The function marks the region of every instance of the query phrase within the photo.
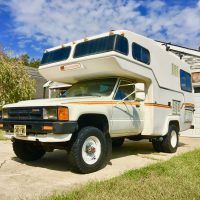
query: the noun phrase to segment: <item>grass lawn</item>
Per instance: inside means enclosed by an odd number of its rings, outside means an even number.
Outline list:
[[[122,175],[112,179],[106,181],[96,182],[92,182],[78,189],[68,193],[64,193],[59,195],[55,195],[45,198],[47,200],[86,200],[90,199],[95,200],[119,200],[117,199],[124,200],[133,199],[137,200],[144,199],[153,200],[157,199],[161,200],[164,199],[168,200],[173,199],[200,199],[200,150],[196,150],[177,157],[175,157],[168,161],[164,162],[160,162],[156,164],[151,165],[147,167],[136,170],[131,170]]]
[[[0,140],[7,140],[3,135],[3,131],[0,130]]]

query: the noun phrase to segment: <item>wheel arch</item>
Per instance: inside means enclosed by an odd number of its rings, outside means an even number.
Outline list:
[[[173,120],[169,121],[169,127],[172,125],[176,126],[178,129],[178,133],[180,130],[180,125],[178,120]]]
[[[169,129],[170,124],[171,125],[175,125],[178,129],[179,132],[180,130],[180,117],[178,116],[171,116],[167,118],[164,125],[163,132],[162,131],[163,135],[162,133],[163,136],[167,134]]]
[[[104,114],[89,113],[85,113],[85,114],[80,115],[78,119],[78,124],[79,130],[84,127],[89,126],[93,126],[99,129],[103,132],[105,133],[109,133],[109,128],[110,128],[108,119],[106,115]]]

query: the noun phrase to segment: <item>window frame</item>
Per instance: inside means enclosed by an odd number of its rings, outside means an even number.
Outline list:
[[[71,46],[66,46],[61,48],[60,48],[50,51],[44,52],[41,60],[41,65],[44,65],[54,63],[63,61],[68,59],[70,56],[72,48]],[[63,59],[62,59],[58,61],[49,62],[43,63],[42,62],[43,57],[45,53],[50,53],[55,52],[59,50],[63,49],[66,48],[67,49],[68,47],[69,51],[68,56]]]
[[[73,56],[74,59],[82,58],[83,57],[90,56],[98,54],[105,53],[113,51],[121,54],[127,56],[129,55],[129,42],[127,38],[118,34],[113,34],[115,35],[102,36],[104,37],[97,38],[90,40],[81,42],[77,44],[76,45],[74,49]],[[99,52],[88,54],[87,54],[80,56],[75,56],[77,46],[84,43],[88,43],[92,41],[94,41],[100,39],[111,37],[111,36],[115,37],[114,40],[114,41],[113,45],[112,50],[104,50]],[[127,44],[127,50],[126,54],[125,52],[118,51],[120,50],[116,49],[115,50],[116,46],[117,37],[121,37],[125,39]]]
[[[124,79],[120,79],[117,85],[115,92],[113,96],[113,100],[118,101],[123,101],[121,100],[123,99],[119,100],[115,99],[116,95],[122,81],[124,81],[128,82],[132,84],[136,83],[135,82],[130,80]],[[135,99],[131,100],[126,99],[124,100],[122,100],[128,102],[133,101],[135,101]]]
[[[179,73],[180,81],[180,86],[182,91],[188,92],[192,93],[192,79],[191,74],[182,69],[181,68]],[[184,73],[190,76],[190,85],[191,89],[183,88],[182,86],[181,77],[182,79],[181,74],[182,73]],[[186,80],[187,82],[187,79]],[[187,88],[187,85],[186,86]]]
[[[149,65],[150,65],[151,61],[151,55],[149,50],[141,45],[135,42],[133,42],[132,45],[132,57],[136,60],[144,64]],[[142,51],[142,49],[143,49],[148,52],[149,56],[149,58],[148,63],[142,61],[142,59],[140,59],[140,60],[135,57],[133,53],[133,46],[136,45],[140,47]],[[141,55],[139,56],[142,56],[142,52],[140,53]]]

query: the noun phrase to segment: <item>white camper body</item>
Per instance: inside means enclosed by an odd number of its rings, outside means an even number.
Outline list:
[[[170,52],[166,51],[165,46],[161,47],[153,40],[131,32],[121,30],[123,31],[115,31],[111,34],[124,34],[128,41],[129,51],[127,56],[114,51],[86,56],[74,59],[73,54],[77,44],[85,40],[76,41],[75,43],[70,43],[47,50],[50,51],[67,46],[71,46],[71,52],[67,60],[42,66],[39,68],[39,72],[46,78],[56,81],[64,82],[72,84],[86,79],[108,77],[114,77],[112,76],[122,77],[136,81],[145,83],[146,89],[145,88],[146,97],[144,102],[141,102],[141,110],[143,118],[138,120],[143,121],[141,135],[165,135],[168,130],[169,121],[177,121],[181,131],[189,128],[191,124],[191,110],[193,107],[193,102],[191,92],[184,91],[181,89],[180,78],[180,69],[190,73],[190,68],[188,64],[183,61],[177,56]],[[146,48],[150,53],[150,64],[143,63],[134,59],[132,55],[132,43],[136,43]],[[87,40],[92,40],[103,37],[108,36],[110,33],[105,33],[100,35],[89,38]],[[74,121],[78,117],[75,113],[71,115],[74,116]],[[111,119],[109,127],[114,123]],[[88,112],[95,108],[91,106]],[[110,120],[112,116],[107,116]],[[112,128],[110,132],[112,135]]]
[[[27,101],[6,105],[3,110],[3,126],[14,142],[14,150],[18,157],[25,159],[17,150],[21,148],[18,142],[27,141],[37,142],[40,146],[38,158],[40,158],[48,148],[62,148],[66,149],[67,144],[71,162],[79,172],[86,173],[92,172],[101,168],[109,160],[110,150],[110,140],[112,140],[113,146],[119,146],[123,144],[124,138],[135,140],[142,139],[150,139],[156,151],[162,151],[171,153],[175,152],[178,146],[179,131],[186,130],[190,128],[192,121],[194,104],[193,106],[190,66],[178,57],[150,39],[126,30],[119,30],[106,33],[52,48],[45,51],[39,71],[45,78],[49,80],[73,85],[68,91],[66,98],[48,99],[32,101]],[[28,112],[29,119],[25,120],[27,116],[23,112]],[[31,156],[32,160],[37,158]]]

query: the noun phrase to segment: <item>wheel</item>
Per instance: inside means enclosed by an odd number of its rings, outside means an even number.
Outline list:
[[[36,145],[33,143],[21,141],[15,140],[13,143],[13,148],[14,152],[18,158],[19,158],[24,161],[34,161],[40,159],[43,155],[44,157],[45,151],[42,147],[43,146]]]
[[[84,127],[79,131],[75,140],[71,146],[69,153],[69,160],[72,166],[75,171],[81,173],[85,173],[83,174],[94,172],[102,168],[107,164],[109,155],[110,148],[108,148],[109,141],[105,134],[100,130],[98,128],[92,127]]]
[[[169,153],[173,153],[177,151],[179,140],[179,136],[177,127],[173,125],[172,124],[169,128],[169,130],[167,134],[163,139],[162,144],[162,148],[164,152]]]
[[[162,143],[159,141],[153,140],[152,143],[153,147],[156,152],[162,152],[163,151],[162,147]]]
[[[123,145],[125,138],[112,138],[112,144],[113,148],[121,147]]]

